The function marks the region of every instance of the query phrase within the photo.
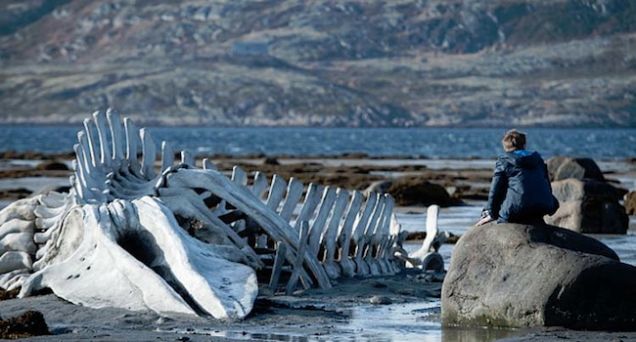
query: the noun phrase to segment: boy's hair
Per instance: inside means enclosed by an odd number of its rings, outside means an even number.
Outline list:
[[[502,143],[504,151],[509,152],[516,150],[520,150],[525,149],[526,141],[526,136],[524,133],[520,132],[515,129],[513,129],[506,132],[502,140]]]

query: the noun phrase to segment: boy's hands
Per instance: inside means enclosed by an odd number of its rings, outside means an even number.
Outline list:
[[[488,211],[489,210],[483,210],[481,214],[481,218],[480,219],[475,225],[476,226],[480,226],[493,221],[495,220],[493,219]]]

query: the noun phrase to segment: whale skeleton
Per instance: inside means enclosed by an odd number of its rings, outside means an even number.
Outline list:
[[[75,146],[74,174],[70,177],[71,189],[68,193],[51,192],[16,201],[0,212],[0,287],[7,289],[20,288],[20,298],[49,287],[56,295],[73,303],[95,308],[118,307],[133,310],[151,310],[161,314],[176,313],[194,314],[224,319],[241,319],[250,312],[260,287],[275,293],[313,287],[328,289],[334,280],[342,277],[392,275],[404,269],[407,255],[401,247],[400,228],[393,213],[394,200],[388,195],[373,193],[366,197],[361,192],[314,184],[305,185],[296,179],[286,179],[274,174],[271,180],[259,171],[250,176],[236,165],[230,178],[220,172],[210,160],[203,159],[199,168],[190,152],[182,151],[177,159],[170,143],[162,142],[158,161],[157,148],[147,128],[138,130],[128,118],[121,120],[117,111],[95,112],[85,121]]]

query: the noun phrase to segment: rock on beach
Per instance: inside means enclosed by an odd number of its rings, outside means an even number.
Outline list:
[[[581,180],[582,179],[592,179],[600,181],[604,181],[605,180],[602,172],[594,160],[589,158],[574,158],[559,156],[548,159],[547,164],[548,171],[551,180],[555,181],[572,178]]]
[[[554,195],[559,201],[560,207],[554,215],[546,217],[546,221],[550,224],[569,229],[582,233],[603,234],[625,234],[630,224],[625,209],[618,201],[623,196],[620,190],[605,182],[588,179],[582,180],[571,178],[563,180],[552,182],[552,190]]]
[[[42,162],[36,166],[36,170],[45,171],[69,171],[69,167],[63,162],[61,161],[54,160],[50,161],[44,161]]]
[[[49,329],[45,321],[42,313],[37,311],[27,311],[18,316],[7,319],[0,319],[0,338],[5,339],[10,339],[23,338],[50,334]]]
[[[394,179],[378,181],[373,183],[365,190],[365,195],[372,192],[385,193],[391,194],[397,205],[402,206],[422,205],[427,206],[434,204],[444,207],[459,204],[458,200],[451,197],[443,186],[430,182],[424,178],[411,176],[405,176]]]
[[[596,330],[636,330],[636,267],[620,262],[615,252],[601,242],[569,230],[551,226],[534,226],[514,224],[489,224],[473,228],[460,239],[453,252],[452,259],[442,290],[442,319],[445,326],[491,326],[506,327],[561,326],[573,329]]]
[[[624,201],[627,214],[630,215],[636,215],[636,191],[632,191],[625,195],[625,201]]]

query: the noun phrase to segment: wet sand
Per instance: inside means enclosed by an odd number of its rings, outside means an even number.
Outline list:
[[[439,308],[436,302],[441,290],[441,282],[427,282],[423,277],[403,275],[391,277],[343,281],[328,291],[313,289],[290,296],[259,297],[250,316],[241,322],[227,323],[208,318],[178,315],[163,317],[147,312],[133,312],[121,309],[92,309],[71,304],[60,299],[51,294],[27,298],[3,301],[0,306],[0,316],[5,317],[30,309],[42,311],[53,335],[34,338],[34,340],[46,340],[64,338],[100,340],[173,340],[185,337],[196,340],[305,340],[361,337],[366,335],[369,340],[375,336],[392,340],[395,330],[371,329],[375,324],[366,320],[383,320],[394,314],[402,316],[416,314],[408,321],[393,320],[382,324],[395,324],[395,328],[406,326],[426,317],[439,315]],[[382,296],[393,304],[381,305],[369,304],[372,296]],[[439,332],[439,323],[429,323],[411,327],[420,331],[433,328]]]
[[[162,317],[146,312],[133,312],[117,309],[91,309],[70,304],[52,295],[0,301],[0,316],[4,318],[32,309],[42,312],[54,335],[32,338],[38,340],[80,339],[145,341],[150,340],[228,340],[232,341],[263,340],[311,341],[316,340],[350,340],[485,341],[503,338],[526,341],[560,340],[564,339],[594,341],[619,340],[636,340],[636,333],[580,332],[557,328],[522,330],[490,329],[454,329],[441,327],[439,298],[442,283],[431,281],[430,276],[401,274],[393,277],[343,280],[333,290],[325,291],[314,289],[288,296],[259,297],[252,315],[240,322],[228,323],[200,317]],[[362,190],[374,181],[406,175],[415,175],[444,186],[454,197],[463,201],[461,206],[442,208],[439,221],[440,229],[459,235],[463,234],[477,218],[486,197],[494,160],[453,160],[378,158],[348,156],[343,158],[280,158],[267,160],[259,157],[237,158],[220,157],[212,159],[222,171],[229,173],[235,164],[250,172],[258,170],[270,176],[275,173],[285,177],[295,177],[303,181]],[[12,159],[0,159],[0,208],[15,200],[38,192],[67,186],[71,171],[43,170],[36,168],[42,161],[59,160],[71,166],[67,155],[34,158],[14,155]],[[632,216],[628,236],[596,236],[615,249],[624,261],[636,264],[636,223]],[[626,160],[599,163],[608,178],[621,182],[620,186],[633,189],[636,178],[636,163]],[[398,219],[404,230],[415,232],[424,230],[426,208],[422,206],[396,208]],[[453,245],[445,244],[440,251],[448,266]],[[392,304],[376,305],[369,303],[372,296],[381,296]],[[405,248],[411,250],[418,249],[422,241],[407,241]]]

